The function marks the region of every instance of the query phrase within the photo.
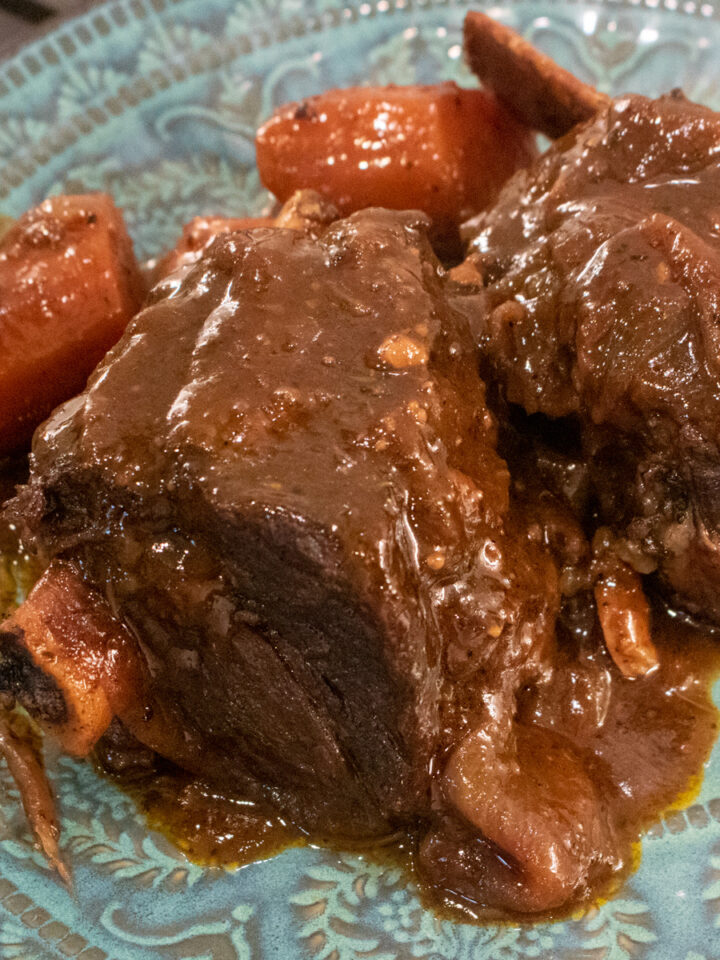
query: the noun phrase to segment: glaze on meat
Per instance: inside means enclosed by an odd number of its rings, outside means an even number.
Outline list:
[[[303,832],[323,841],[373,844],[401,831],[425,891],[471,915],[550,913],[608,888],[627,866],[639,824],[677,793],[709,749],[712,734],[703,676],[688,660],[660,658],[662,679],[652,687],[625,680],[604,649],[589,582],[570,600],[567,569],[581,570],[592,550],[571,512],[560,499],[550,510],[541,485],[522,494],[497,451],[497,424],[487,407],[469,321],[485,308],[485,291],[445,273],[430,250],[424,217],[372,209],[310,231],[269,227],[225,233],[163,281],[79,397],[60,408],[35,438],[30,480],[12,507],[26,538],[50,567],[23,607],[5,624],[0,683],[77,754],[96,746],[108,770],[155,783],[144,803],[156,818],[159,795],[174,794],[173,829],[202,856],[241,859],[237,847],[213,836],[242,835],[247,853],[271,850],[278,836],[264,827],[272,810],[285,842]],[[625,792],[633,778],[604,718],[656,702],[657,719],[642,749],[661,752],[672,724],[688,747],[682,763],[665,764],[657,789],[621,818],[612,763],[622,765]],[[250,799],[263,815],[238,822],[213,795]],[[562,721],[567,701],[556,691],[574,689],[583,706],[580,725]],[[191,833],[197,808],[208,810],[208,840]],[[184,786],[165,786],[168,763],[185,772]],[[665,622],[658,610],[653,633]]]
[[[37,550],[75,568],[137,639],[143,675],[138,699],[119,714],[138,740],[221,788],[268,800],[301,828],[329,837],[379,836],[416,817],[429,816],[430,766],[474,721],[488,691],[488,672],[506,725],[516,689],[543,674],[552,645],[557,596],[555,568],[548,553],[522,535],[509,505],[507,469],[494,450],[495,425],[486,408],[468,324],[444,296],[444,279],[418,216],[371,210],[332,225],[319,240],[282,228],[233,233],[219,239],[185,277],[169,277],[92,379],[86,392],[57,413],[35,440],[33,475],[18,507]],[[147,377],[162,356],[163,377]]]
[[[557,143],[531,168],[514,177],[491,212],[481,215],[466,228],[474,261],[487,283],[488,306],[475,316],[475,332],[495,376],[502,380],[508,400],[531,413],[578,419],[595,487],[596,511],[613,532],[617,551],[642,574],[657,570],[675,603],[717,622],[720,617],[720,533],[718,528],[720,377],[717,325],[720,308],[719,116],[676,95],[654,100],[636,96],[619,99]]]
[[[471,257],[448,273],[432,253],[425,216],[371,208],[341,220],[319,197],[301,193],[273,224],[213,219],[195,223],[157,273],[163,278],[81,394],[60,407],[35,435],[30,476],[9,510],[46,572],[0,632],[0,689],[6,706],[16,699],[71,753],[95,756],[110,773],[140,786],[144,807],[193,853],[211,862],[238,862],[300,839],[374,847],[399,839],[427,897],[472,917],[553,915],[615,888],[629,868],[639,831],[685,788],[708,754],[717,727],[707,685],[718,656],[711,632],[666,603],[717,620],[714,504],[718,383],[715,378],[716,253],[717,117],[679,98],[606,100],[533,62],[523,60],[565,107],[550,118],[564,128],[578,105],[590,119],[507,185],[497,205],[470,225]],[[60,862],[50,795],[35,754],[19,751],[8,726],[1,748],[18,770],[25,803],[49,857]],[[666,592],[661,600],[647,576],[656,571]]]

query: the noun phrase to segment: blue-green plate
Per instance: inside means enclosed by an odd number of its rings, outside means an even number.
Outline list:
[[[299,848],[235,872],[202,869],[188,862],[137,816],[132,802],[85,766],[62,758],[51,765],[63,821],[63,845],[74,872],[74,896],[70,896],[33,847],[8,776],[0,771],[0,956],[12,960],[207,958],[353,960],[526,960],[720,960],[720,750],[716,748],[698,798],[688,810],[667,816],[644,840],[642,864],[619,897],[575,920],[538,926],[473,927],[438,921],[421,907],[413,889],[398,873],[353,856]],[[30,47],[0,69],[0,210],[15,215],[50,193],[109,189],[125,211],[140,256],[150,256],[172,242],[180,225],[198,213],[246,214],[261,211],[267,204],[254,167],[253,134],[275,105],[334,85],[469,79],[461,58],[461,24],[466,6],[446,0],[352,0],[343,7],[326,0],[115,0]],[[720,108],[720,8],[694,0],[620,0],[601,2],[472,2],[515,27],[573,71],[611,93],[633,90],[655,94],[682,85],[690,96]]]

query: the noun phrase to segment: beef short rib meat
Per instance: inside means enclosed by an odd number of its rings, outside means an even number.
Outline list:
[[[140,670],[135,701],[119,710],[120,720],[138,741],[225,790],[267,800],[313,836],[376,836],[429,812],[431,767],[476,718],[489,688],[511,717],[515,691],[546,671],[557,604],[556,573],[547,553],[524,537],[510,508],[508,471],[495,451],[495,423],[487,410],[465,307],[430,251],[422,216],[375,210],[332,224],[319,238],[276,227],[228,233],[216,239],[196,265],[163,281],[79,397],[60,408],[36,437],[31,478],[14,507],[38,553],[81,576],[136,641]]]
[[[80,395],[60,408],[35,436],[30,477],[11,508],[27,545],[48,565],[44,576],[0,630],[0,704],[15,698],[71,753],[98,750],[107,769],[163,774],[169,760],[215,796],[248,799],[320,841],[376,840],[400,830],[415,840],[415,865],[426,889],[477,917],[489,908],[513,915],[554,911],[606,889],[626,863],[640,823],[669,802],[706,755],[711,733],[700,679],[650,644],[650,612],[637,576],[600,540],[590,546],[571,506],[585,497],[554,496],[516,457],[513,485],[497,449],[497,422],[488,410],[471,323],[486,317],[488,296],[472,268],[444,272],[427,243],[427,221],[419,214],[368,209],[341,221],[306,194],[287,225],[225,231],[164,278]],[[59,866],[50,792],[28,750],[5,738],[37,836]],[[625,796],[659,769],[651,801],[628,817]],[[618,736],[626,717],[653,716],[640,744]],[[598,625],[588,571],[591,553],[604,578],[597,589],[604,616]]]
[[[696,612],[720,621],[720,519],[716,501],[720,482],[720,246],[720,164],[720,116],[675,94],[654,101],[636,95],[617,100],[558,142],[529,170],[518,174],[505,189],[495,207],[467,226],[472,258],[486,281],[489,307],[478,313],[476,334],[509,399],[529,412],[579,420],[594,475],[600,516],[613,527],[618,552],[645,574],[656,568],[676,600]]]

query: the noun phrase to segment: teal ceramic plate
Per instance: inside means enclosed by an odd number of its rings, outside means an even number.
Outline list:
[[[60,759],[51,768],[62,811],[63,843],[76,880],[72,898],[35,851],[20,813],[17,794],[4,772],[0,808],[0,956],[12,960],[206,958],[210,960],[360,960],[526,960],[720,960],[720,749],[716,749],[696,803],[660,822],[644,841],[642,865],[618,898],[573,921],[530,927],[479,928],[437,921],[397,872],[349,855],[299,848],[233,873],[202,869],[189,863],[160,836],[145,828],[128,797],[96,778],[88,766]],[[258,213],[267,203],[254,168],[253,134],[275,105],[334,85],[469,79],[460,55],[463,3],[446,0],[353,0],[343,7],[330,0],[115,0],[24,51],[0,69],[0,209],[15,215],[51,192],[108,189],[125,210],[140,256],[150,256],[172,241],[180,225],[197,213]],[[691,97],[720,107],[720,6],[693,0],[623,0],[578,3],[547,0],[489,3],[472,1],[515,27],[566,66],[608,92],[639,91],[653,94],[681,85]]]

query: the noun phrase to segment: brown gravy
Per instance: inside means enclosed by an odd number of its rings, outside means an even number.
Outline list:
[[[414,219],[377,210],[337,223],[318,241],[280,230],[227,236],[164,298],[151,300],[120,347],[73,408],[63,408],[35,439],[33,476],[14,506],[34,546],[52,562],[11,629],[16,661],[6,657],[5,689],[14,691],[11,666],[52,640],[62,700],[79,708],[107,747],[147,817],[196,861],[231,866],[266,857],[291,844],[321,843],[404,864],[436,909],[452,896],[462,917],[490,919],[489,904],[507,917],[559,915],[614,889],[632,867],[639,832],[695,784],[715,736],[718,718],[708,693],[718,660],[714,636],[656,606],[651,631],[661,665],[642,679],[626,679],[606,652],[596,615],[589,544],[576,519],[539,507],[528,488],[529,518],[509,490],[511,476],[496,451],[495,427],[477,374],[475,347],[463,311],[478,305],[475,290],[448,292]],[[102,663],[97,700],[83,700],[76,650]],[[159,356],[173,359],[172,376],[148,382],[147,371]],[[65,737],[78,733],[60,710],[48,720]],[[247,362],[249,390],[239,401],[234,375]],[[269,814],[264,795],[304,833]],[[317,277],[317,298],[306,301],[307,276]],[[219,322],[212,339],[199,336],[212,315]],[[116,639],[109,622],[124,624],[133,633]],[[189,412],[175,403],[178,396],[194,398]],[[159,755],[194,773],[178,774]]]
[[[559,672],[545,697],[529,695],[522,707],[525,716],[546,727],[559,726],[584,754],[593,753],[598,776],[606,781],[609,806],[625,849],[624,869],[614,876],[609,889],[594,889],[594,899],[613,894],[640,862],[640,835],[665,814],[690,804],[701,786],[703,769],[717,735],[720,715],[712,700],[712,685],[720,674],[720,640],[713,629],[691,623],[674,613],[657,609],[653,617],[653,638],[660,653],[661,669],[643,680],[623,679],[602,649],[571,659],[569,651],[561,651]],[[406,829],[372,845],[325,843],[321,837],[305,835],[269,810],[251,802],[223,796],[185,772],[167,769],[140,779],[111,778],[133,795],[151,827],[160,831],[191,860],[200,864],[232,868],[270,857],[290,847],[316,844],[358,852],[377,862],[403,868],[409,880],[415,881],[424,904],[444,917],[457,920],[497,920],[498,915],[479,904],[458,905],[445,899],[441,892],[422,882],[414,867],[418,836]],[[555,920],[577,910],[577,902],[549,916]],[[637,698],[637,684],[644,686],[644,696]]]
[[[582,627],[582,618],[561,628],[555,675],[544,691],[528,690],[520,701],[520,718],[551,729],[559,729],[590,762],[595,776],[605,784],[609,811],[620,832],[625,853],[623,870],[614,876],[609,889],[593,889],[594,898],[612,894],[639,862],[639,836],[665,813],[688,805],[700,789],[703,768],[718,733],[720,715],[711,698],[712,686],[720,673],[720,639],[715,628],[694,623],[677,613],[656,607],[653,613],[653,639],[660,654],[660,669],[644,679],[632,680],[621,677],[592,628],[588,636]],[[305,834],[256,802],[220,794],[203,781],[166,763],[145,777],[113,775],[112,779],[134,798],[151,828],[159,830],[193,862],[209,866],[235,868],[273,856],[290,847],[316,844],[359,852],[375,861],[402,869],[417,885],[423,903],[444,917],[456,919],[498,920],[497,913],[480,904],[450,903],[441,891],[421,881],[415,866],[419,832],[405,829],[373,843],[339,842]],[[17,532],[5,522],[0,529],[0,602],[6,614],[39,574],[29,557],[18,553]],[[4,463],[0,476],[3,493],[9,493],[23,479],[24,463]],[[551,917],[564,917],[579,906],[574,902]]]

